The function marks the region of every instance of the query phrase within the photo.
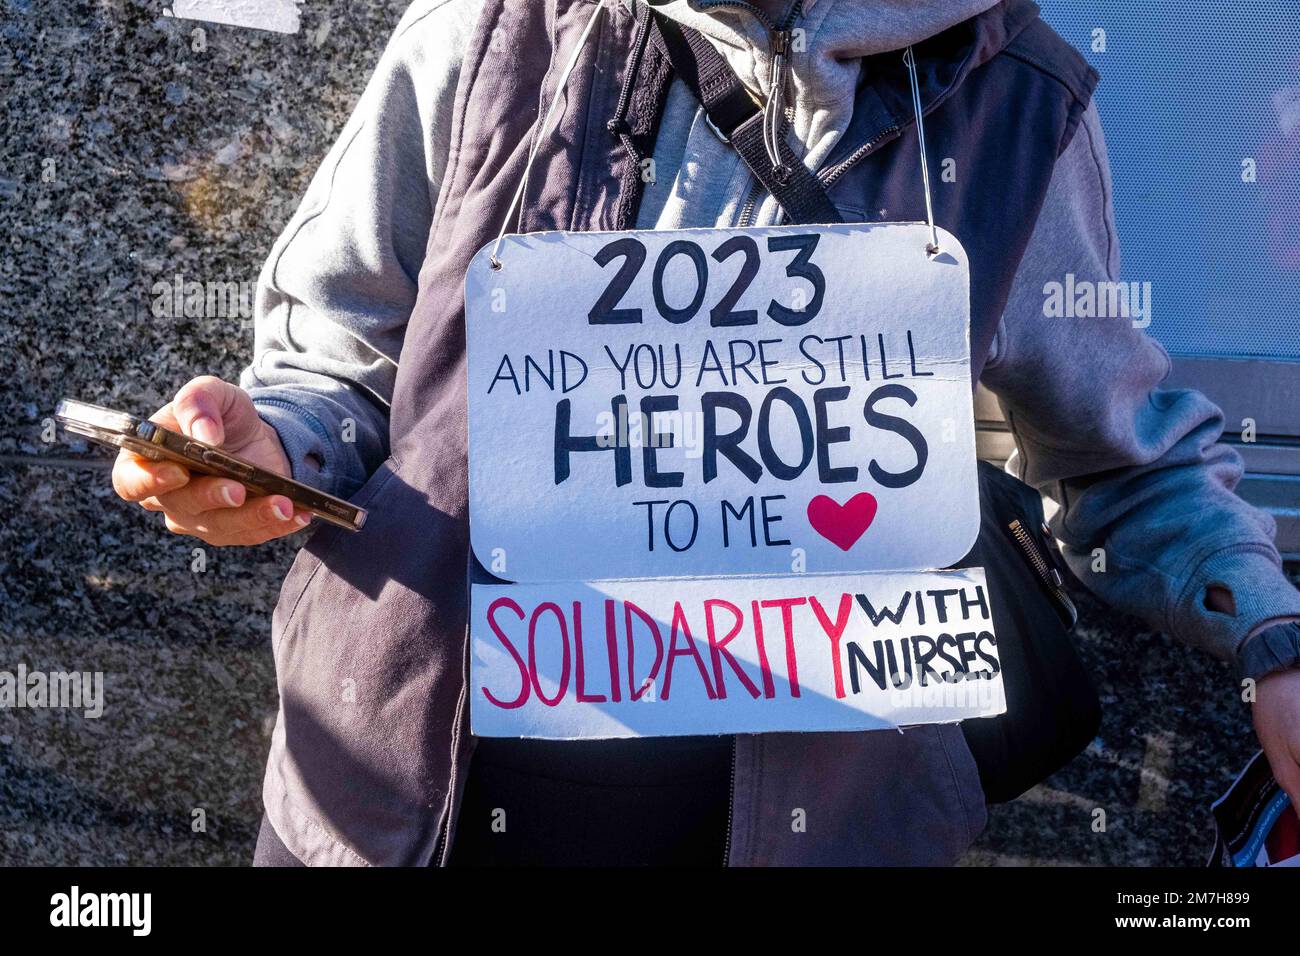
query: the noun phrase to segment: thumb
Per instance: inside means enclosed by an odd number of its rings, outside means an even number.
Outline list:
[[[212,376],[201,376],[190,381],[178,391],[170,407],[180,429],[183,433],[201,441],[219,446],[227,443],[232,426],[236,426],[242,398],[246,401],[246,395],[238,387]]]

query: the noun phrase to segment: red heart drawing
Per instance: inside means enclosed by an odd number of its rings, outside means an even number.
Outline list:
[[[869,493],[863,492],[855,495],[843,506],[826,495],[819,495],[811,500],[806,511],[811,527],[842,550],[847,551],[857,542],[873,522],[878,506],[877,499]]]

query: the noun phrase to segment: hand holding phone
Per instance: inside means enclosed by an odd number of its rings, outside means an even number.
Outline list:
[[[119,496],[164,515],[169,531],[192,535],[215,546],[256,544],[300,530],[316,515],[332,523],[355,530],[364,519],[364,510],[289,479],[289,463],[275,431],[259,417],[248,394],[237,386],[206,375],[187,383],[170,402],[145,422],[125,414],[65,401],[57,416],[68,430],[122,449],[113,470],[113,485]],[[91,419],[107,424],[107,428],[85,427]]]

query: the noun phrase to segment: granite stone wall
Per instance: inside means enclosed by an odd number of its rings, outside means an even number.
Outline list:
[[[164,0],[0,0],[0,85],[6,102],[0,125],[0,601],[0,670],[103,672],[105,706],[98,720],[67,710],[0,710],[0,864],[246,864],[260,817],[260,783],[277,701],[267,634],[278,583],[300,541],[221,551],[166,534],[159,518],[116,501],[107,484],[107,456],[82,444],[50,440],[48,418],[62,395],[148,413],[194,374],[237,375],[251,349],[251,289],[264,258],[359,94],[405,2],[308,2],[297,34],[270,33],[164,17]],[[1229,671],[1085,600],[1080,640],[1108,704],[1105,726],[1089,752],[1020,802],[996,810],[969,863],[1200,863],[1209,852],[1208,806],[1254,749]],[[179,279],[214,289],[214,304],[196,315],[158,307],[159,289]],[[1105,832],[1094,830],[1097,808],[1105,810]]]

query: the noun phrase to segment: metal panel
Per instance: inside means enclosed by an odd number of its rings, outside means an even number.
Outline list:
[[[1176,355],[1298,359],[1300,355],[1300,89],[1300,8],[1291,0],[1202,0],[1192,4],[1163,0],[1135,3],[1130,0],[1039,0],[1044,19],[1077,48],[1103,77],[1096,94],[1109,150],[1125,280],[1151,283],[1152,334]]]
[[[1223,407],[1230,427],[1235,421],[1235,430],[1225,431],[1225,441],[1234,446],[1242,456],[1248,472],[1237,490],[1248,502],[1271,513],[1278,525],[1277,544],[1288,560],[1300,560],[1300,440],[1295,417],[1300,411],[1300,397],[1296,393],[1296,367],[1288,363],[1204,361],[1178,360],[1167,387],[1199,387]],[[994,396],[981,385],[975,395],[978,457],[1002,465],[1016,447]],[[1256,442],[1242,443],[1241,428],[1250,410],[1256,418]]]
[[[1165,387],[1190,387],[1202,391],[1224,410],[1226,422],[1225,429],[1232,434],[1240,434],[1252,421],[1256,435],[1262,440],[1266,437],[1283,442],[1300,442],[1300,363],[1285,361],[1215,359],[1185,357],[1177,359]],[[1294,308],[1300,313],[1300,302]],[[1300,314],[1295,321],[1300,325]],[[1292,470],[1285,473],[1300,474]]]

